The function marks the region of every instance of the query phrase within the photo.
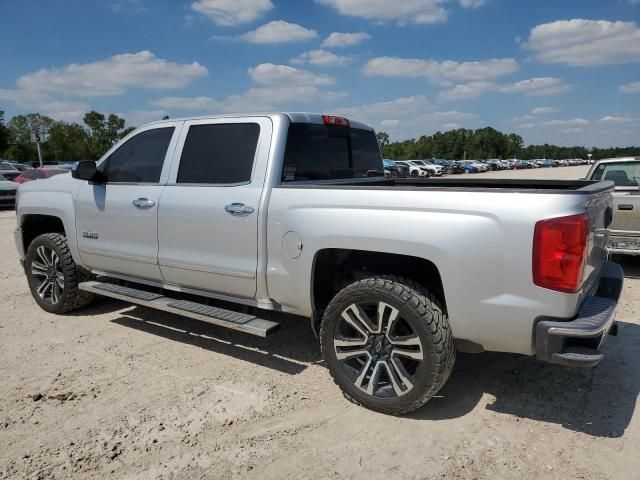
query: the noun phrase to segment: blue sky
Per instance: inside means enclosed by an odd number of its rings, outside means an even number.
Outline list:
[[[344,114],[389,132],[395,140],[461,127],[472,128],[488,126],[521,134],[527,143],[598,146],[640,145],[640,0],[204,0],[6,1],[0,2],[0,106],[9,116],[38,110],[60,120],[79,121],[88,109],[121,114],[135,126],[169,114],[173,117],[207,113],[276,110],[312,111]]]

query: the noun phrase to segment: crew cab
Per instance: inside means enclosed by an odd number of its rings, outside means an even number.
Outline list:
[[[140,127],[111,148],[98,162],[79,162],[71,173],[24,184],[18,189],[16,243],[34,301],[47,312],[62,314],[88,306],[97,294],[260,336],[273,334],[281,311],[310,319],[330,374],[348,399],[367,408],[396,415],[412,411],[431,399],[445,383],[453,367],[457,350],[469,352],[496,351],[536,356],[540,360],[568,366],[593,366],[604,358],[599,348],[609,333],[616,333],[614,314],[622,286],[622,269],[606,257],[607,227],[611,217],[613,183],[608,181],[563,181],[472,179],[386,179],[375,133],[368,125],[345,118],[309,113],[264,113],[165,120]]]
[[[592,180],[607,180],[615,182],[615,190],[613,194],[613,220],[609,228],[608,252],[612,254],[640,255],[640,156],[599,160],[590,169],[586,178]]]

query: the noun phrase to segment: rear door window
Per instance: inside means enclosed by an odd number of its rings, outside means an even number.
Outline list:
[[[238,184],[250,182],[261,127],[255,123],[232,123],[230,124],[216,124],[194,125],[190,126],[182,152],[177,179],[178,184]]]
[[[327,126],[318,124],[292,123],[289,128],[284,159],[282,182],[300,181],[346,179],[376,177],[384,177],[384,168],[377,140],[373,131],[339,126]]]

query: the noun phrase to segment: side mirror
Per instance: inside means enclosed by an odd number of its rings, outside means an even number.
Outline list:
[[[72,172],[72,177],[77,179],[89,181],[96,181],[100,180],[101,173],[97,169],[95,161],[80,161],[73,167]]]

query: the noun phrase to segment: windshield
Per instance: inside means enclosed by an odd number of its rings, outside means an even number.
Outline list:
[[[298,181],[346,179],[376,177],[384,177],[384,168],[378,143],[374,132],[370,130],[318,124],[292,123],[289,127],[283,166],[282,182]]]
[[[0,162],[0,170],[15,170],[15,167],[9,163],[7,162]]]
[[[422,161],[412,161],[411,163],[414,165],[420,166],[424,166],[426,164]]]
[[[636,161],[631,161],[625,162],[602,163],[598,165],[593,173],[592,178],[594,180],[609,180],[614,182],[617,187],[638,187],[640,184],[640,162]]]

